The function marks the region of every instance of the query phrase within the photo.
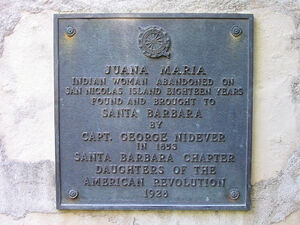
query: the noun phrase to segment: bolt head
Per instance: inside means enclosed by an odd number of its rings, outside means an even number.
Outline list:
[[[239,26],[235,25],[231,28],[231,34],[235,37],[237,37],[241,35],[242,34],[242,30]]]
[[[75,35],[76,33],[76,29],[75,29],[71,26],[67,26],[65,32],[67,35],[67,36],[71,37]]]
[[[233,200],[237,200],[240,196],[240,193],[238,189],[236,188],[232,188],[229,193],[229,197]]]
[[[79,193],[78,191],[72,189],[68,191],[70,192],[67,194],[69,194],[69,198],[74,199],[76,199],[78,197]]]

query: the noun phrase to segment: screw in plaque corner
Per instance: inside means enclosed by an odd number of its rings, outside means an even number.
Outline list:
[[[79,192],[75,190],[72,189],[68,191],[70,192],[67,194],[69,194],[69,198],[74,199],[75,199],[79,196]]]
[[[66,35],[69,37],[73,37],[76,33],[76,29],[75,28],[71,26],[67,26],[65,30]]]
[[[237,37],[241,35],[242,34],[242,30],[239,26],[235,25],[231,28],[231,32],[232,36]]]
[[[235,200],[239,199],[240,195],[240,193],[238,189],[236,188],[232,188],[231,190],[230,188],[229,195],[230,199]]]

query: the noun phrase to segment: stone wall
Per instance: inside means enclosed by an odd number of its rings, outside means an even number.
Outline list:
[[[116,1],[110,0],[95,1],[91,0],[39,0],[35,1],[29,0],[1,0],[0,5],[0,174],[0,224],[7,225],[89,224],[122,225],[261,225],[273,224],[300,225],[300,118],[300,0],[218,0],[120,0]],[[255,18],[254,63],[254,101],[252,185],[252,210],[243,212],[239,211],[99,211],[95,212],[83,211],[59,211],[55,209],[54,128],[53,24],[53,13],[76,13],[156,13],[160,12],[167,13],[175,12],[186,13],[253,13]]]

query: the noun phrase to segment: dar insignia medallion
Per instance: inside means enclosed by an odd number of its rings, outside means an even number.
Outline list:
[[[150,26],[143,28],[139,28],[141,32],[139,35],[138,42],[139,42],[139,46],[144,55],[148,57],[155,58],[160,58],[158,57],[164,56],[169,58],[170,57],[170,53],[168,52],[171,43],[169,35],[162,28],[158,26]]]

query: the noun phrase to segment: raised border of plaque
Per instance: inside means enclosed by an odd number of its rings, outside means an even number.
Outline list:
[[[179,14],[175,13],[169,14],[150,14],[145,14],[54,14],[54,73],[55,77],[54,81],[55,85],[55,156],[56,160],[55,164],[56,168],[56,205],[57,209],[100,210],[250,210],[251,177],[251,165],[252,143],[252,121],[253,75],[253,14],[187,14],[183,13]],[[245,131],[246,136],[245,157],[246,168],[244,177],[240,178],[245,180],[244,190],[239,190],[231,189],[231,196],[232,204],[228,203],[210,204],[189,204],[188,202],[168,204],[168,200],[164,203],[155,204],[155,203],[144,204],[134,203],[117,204],[101,203],[85,203],[83,204],[76,202],[63,203],[62,199],[68,197],[72,199],[78,198],[78,192],[71,189],[67,194],[62,192],[62,185],[65,181],[61,178],[61,165],[64,161],[61,157],[61,151],[60,147],[61,143],[60,110],[61,99],[60,96],[60,85],[59,78],[60,74],[59,61],[59,20],[72,20],[77,19],[85,20],[94,19],[125,19],[133,20],[150,19],[178,20],[193,19],[230,20],[248,20],[248,31],[247,29],[248,39],[248,62],[247,112],[247,131]],[[167,58],[172,56],[172,42],[170,44],[168,35],[158,27],[145,27],[140,32],[140,37],[137,37],[137,47],[142,51],[143,55],[151,60],[158,57]],[[164,44],[159,51],[152,51],[146,48],[143,44],[142,36],[147,32],[152,32],[151,30],[155,29],[163,34]],[[240,192],[244,195],[244,201],[238,204],[234,203],[235,198],[239,198]],[[241,31],[232,26],[231,34],[234,36],[239,36]],[[75,36],[77,31],[71,28],[65,32],[70,37]],[[70,171],[70,176],[73,174]]]

